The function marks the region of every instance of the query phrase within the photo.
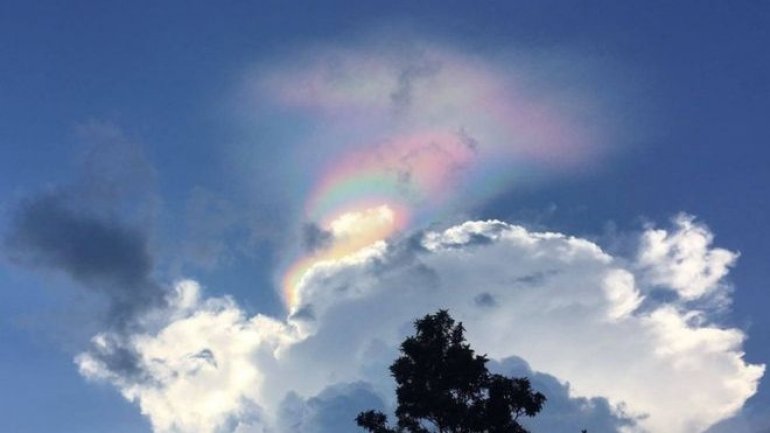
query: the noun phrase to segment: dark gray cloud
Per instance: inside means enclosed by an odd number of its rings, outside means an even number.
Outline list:
[[[291,314],[290,318],[293,320],[297,320],[311,322],[315,321],[317,319],[312,304],[305,304],[295,312]]]
[[[441,69],[441,63],[433,61],[423,56],[419,56],[401,70],[398,76],[397,86],[390,95],[391,101],[396,112],[399,112],[408,108],[412,103],[414,93],[415,81],[422,79],[427,79],[436,75]]]
[[[535,417],[525,419],[524,422],[532,431],[556,433],[575,433],[585,429],[589,432],[619,433],[622,427],[634,425],[634,420],[617,413],[605,398],[596,397],[592,398],[570,398],[569,384],[564,384],[553,376],[533,371],[524,359],[516,357],[511,357],[498,362],[491,361],[489,365],[490,370],[511,376],[529,378],[534,388],[546,395],[547,401],[541,413]]]
[[[458,131],[457,135],[462,143],[469,149],[473,151],[473,152],[477,152],[479,148],[479,142],[476,138],[471,135],[463,128]]]
[[[302,243],[305,250],[309,252],[314,252],[329,247],[333,240],[333,235],[332,233],[321,228],[317,224],[307,223],[302,227]]]
[[[139,383],[147,380],[141,358],[127,338],[140,324],[139,318],[150,309],[164,305],[167,293],[165,287],[157,282],[154,275],[156,263],[148,241],[157,206],[154,184],[155,171],[138,145],[127,138],[120,129],[109,123],[90,122],[78,128],[78,134],[85,144],[78,156],[75,176],[70,182],[21,199],[11,211],[10,223],[4,233],[2,253],[13,263],[38,271],[62,273],[97,295],[98,305],[107,305],[107,310],[95,315],[112,331],[108,340],[90,347],[90,355],[104,366],[104,370],[128,382]]]
[[[162,303],[165,298],[165,290],[154,278],[155,261],[149,246],[149,236],[157,200],[154,190],[155,171],[138,145],[126,137],[120,129],[110,123],[90,122],[78,128],[78,134],[85,144],[78,154],[75,177],[70,182],[21,199],[11,211],[10,223],[4,232],[3,253],[14,263],[39,271],[57,271],[69,276],[73,281],[103,296],[109,306],[107,317],[110,325],[120,328],[132,323],[138,314]]]
[[[202,360],[215,368],[218,368],[218,363],[214,354],[211,349],[204,349],[191,356],[191,358]]]
[[[143,235],[136,230],[80,213],[67,207],[64,196],[51,193],[23,201],[14,219],[13,229],[7,243],[11,250],[16,252],[19,259],[30,264],[50,266],[66,271],[75,279],[88,284],[109,282],[121,286],[142,285],[150,270],[152,264]]]
[[[281,405],[279,416],[279,431],[297,433],[360,433],[361,429],[356,424],[354,420],[359,412],[371,409],[384,410],[384,403],[374,392],[370,385],[362,382],[348,384],[339,384],[328,387],[316,396],[306,400],[293,393],[289,394]]]
[[[102,335],[102,344],[91,345],[89,355],[100,363],[103,370],[124,383],[139,384],[155,383],[147,373],[146,367],[143,363],[140,355],[126,340],[123,335],[119,334]]]
[[[569,393],[569,385],[561,382],[551,375],[534,372],[522,358],[512,357],[499,362],[490,361],[489,367],[493,371],[516,377],[528,377],[536,390],[544,393],[548,399],[543,411],[534,418],[525,418],[524,422],[532,431],[555,433],[575,433],[585,429],[590,432],[619,433],[622,427],[634,425],[634,420],[615,413],[605,398],[570,398]],[[393,412],[374,391],[371,385],[365,382],[331,385],[315,396],[305,399],[293,393],[288,395],[281,405],[279,416],[280,422],[279,431],[297,433],[347,433],[360,432],[354,421],[355,416],[362,411],[372,409],[389,413]]]
[[[542,272],[537,272],[519,277],[512,280],[513,284],[532,286],[536,286],[543,285],[546,279],[553,276],[558,275],[559,271],[557,270],[549,270]]]
[[[52,192],[24,200],[16,210],[5,244],[7,254],[16,263],[38,269],[53,269],[63,272],[76,281],[106,296],[111,306],[110,317],[114,322],[126,322],[138,312],[160,303],[164,295],[163,291],[152,278],[153,259],[149,251],[146,233],[139,229],[125,225],[116,220],[112,220],[90,214],[85,210],[76,209],[67,204],[70,194],[63,192]]]
[[[484,307],[488,308],[493,307],[497,305],[497,303],[493,295],[489,293],[485,292],[478,295],[474,298],[474,303],[480,307]]]

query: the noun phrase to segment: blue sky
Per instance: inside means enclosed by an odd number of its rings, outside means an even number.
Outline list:
[[[349,148],[335,141],[384,134],[388,126],[365,110],[353,128],[338,119],[283,106],[257,87],[273,74],[291,92],[290,77],[327,55],[337,55],[356,72],[359,57],[373,58],[388,67],[401,45],[439,46],[450,89],[468,68],[456,58],[479,60],[468,75],[489,73],[505,85],[519,72],[529,107],[544,105],[598,132],[566,152],[585,156],[572,167],[513,157],[510,170],[533,173],[510,178],[490,193],[480,193],[472,182],[440,205],[420,205],[432,219],[407,224],[392,243],[432,226],[442,229],[466,220],[495,218],[535,231],[546,230],[595,241],[636,277],[646,300],[675,297],[632,261],[653,225],[673,235],[683,228],[671,220],[684,211],[715,238],[712,247],[740,253],[715,296],[728,296],[730,304],[673,303],[677,308],[707,311],[709,322],[745,333],[745,363],[764,364],[770,357],[770,295],[766,290],[770,249],[770,174],[769,170],[770,58],[764,54],[770,37],[770,6],[757,2],[507,2],[306,2],[132,2],[4,2],[0,7],[0,220],[5,240],[0,279],[0,334],[6,345],[0,355],[1,431],[151,432],[153,427],[137,407],[120,396],[120,378],[86,377],[73,360],[90,349],[89,339],[99,331],[127,337],[135,311],[155,308],[136,287],[170,287],[181,278],[197,280],[212,299],[228,295],[246,317],[260,313],[279,320],[287,314],[280,286],[283,270],[302,253],[302,230],[321,221],[304,221],[301,209],[325,166],[343,160]],[[323,389],[298,392],[310,412],[327,410],[323,403],[349,392],[363,392],[373,403],[387,405],[378,381],[363,374]],[[767,432],[770,390],[764,378],[756,394],[745,402],[731,429],[754,433]],[[512,349],[498,357],[521,356],[546,379],[581,383],[579,378],[563,377],[570,368],[536,361]],[[149,263],[126,266],[114,245],[125,245]],[[585,393],[617,403],[615,395],[585,388]],[[48,228],[68,232],[72,236],[37,237]],[[457,82],[457,87],[474,93],[475,83]],[[46,229],[23,223],[42,217]],[[62,249],[86,252],[71,260]],[[352,307],[334,304],[330,310],[351,312]],[[346,272],[339,281],[357,285]],[[452,123],[462,112],[436,122]],[[644,293],[645,277],[655,289]],[[263,400],[243,391],[256,404]],[[329,320],[328,328],[346,325]]]

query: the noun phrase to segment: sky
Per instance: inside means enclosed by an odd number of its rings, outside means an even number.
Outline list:
[[[770,170],[770,57],[764,55],[770,36],[770,6],[761,2],[650,2],[554,1],[532,2],[208,2],[8,1],[0,4],[0,349],[0,432],[159,433],[342,433],[359,431],[352,420],[363,409],[393,410],[393,382],[386,370],[415,319],[444,307],[465,325],[471,347],[490,356],[490,370],[529,378],[549,399],[542,414],[524,422],[533,432],[770,433],[770,391],[764,365],[770,360],[770,269]]]

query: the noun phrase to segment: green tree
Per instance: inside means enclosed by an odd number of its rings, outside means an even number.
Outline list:
[[[534,416],[540,411],[546,399],[543,394],[533,391],[528,378],[511,378],[489,372],[486,366],[488,359],[482,355],[476,355],[466,342],[462,323],[455,323],[447,311],[442,310],[415,321],[416,333],[401,344],[401,356],[391,365],[390,370],[397,384],[396,426],[389,425],[385,414],[372,410],[360,413],[356,419],[357,424],[372,433],[525,433],[529,432],[518,422],[521,416]]]

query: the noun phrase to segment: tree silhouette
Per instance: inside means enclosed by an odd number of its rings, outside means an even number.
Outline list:
[[[357,424],[372,433],[525,433],[529,432],[517,422],[521,416],[534,416],[540,411],[546,399],[543,394],[533,391],[528,378],[511,378],[488,372],[486,365],[488,359],[483,355],[476,355],[466,342],[462,323],[456,323],[445,309],[415,321],[416,334],[405,339],[401,345],[401,356],[391,365],[390,370],[397,384],[396,426],[388,425],[387,417],[383,413],[372,410],[360,413],[356,419]]]

